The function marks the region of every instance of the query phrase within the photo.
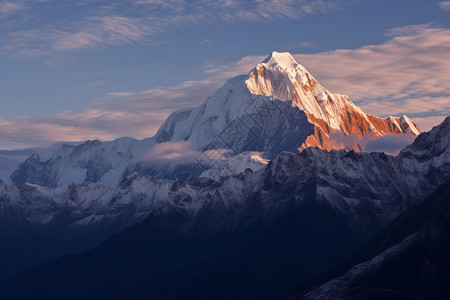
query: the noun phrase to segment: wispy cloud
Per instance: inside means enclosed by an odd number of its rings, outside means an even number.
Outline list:
[[[381,116],[406,114],[412,116],[422,130],[427,130],[442,121],[445,115],[450,115],[450,83],[445,79],[450,78],[450,29],[433,27],[429,25],[421,25],[394,29],[389,32],[390,38],[384,44],[367,46],[352,50],[341,50],[305,55],[294,55],[298,62],[304,65],[329,91],[349,94],[354,101],[369,113]],[[235,62],[224,65],[209,63],[205,66],[203,74],[194,80],[183,82],[177,86],[155,88],[139,92],[121,90],[110,93],[82,112],[70,111],[38,118],[19,118],[7,120],[0,120],[0,139],[3,146],[13,147],[48,144],[57,141],[71,141],[91,139],[101,139],[106,140],[124,136],[143,138],[152,136],[170,113],[177,109],[199,105],[229,78],[246,73],[266,57],[261,55],[243,57]]]
[[[57,141],[78,141],[98,139],[103,140],[110,140],[123,136],[144,137],[153,135],[156,127],[161,124],[167,114],[156,112],[146,111],[146,117],[141,113],[134,115],[132,111],[106,110],[94,108],[79,112],[68,111],[49,116],[44,116],[37,118],[18,118],[10,120],[0,119],[0,131],[1,147],[7,149],[20,148],[34,146],[45,146]]]
[[[3,17],[10,15],[18,11],[22,10],[26,8],[23,4],[15,2],[3,1],[1,1],[0,4],[0,18]]]
[[[433,28],[428,25],[402,27],[392,30],[388,33],[394,36],[384,44],[366,46],[353,50],[339,50],[316,54],[300,55],[295,55],[296,59],[306,67],[326,86],[331,90],[342,93],[349,93],[353,100],[374,99],[381,98],[381,100],[406,98],[404,96],[439,94],[450,94],[450,86],[445,78],[450,78],[450,30],[445,28]]]
[[[403,149],[414,141],[414,137],[407,135],[397,136],[399,135],[388,135],[375,139],[370,139],[364,146],[364,150],[368,152],[384,152],[391,155],[396,155]]]
[[[8,35],[8,44],[3,46],[2,52],[16,58],[27,59],[45,55],[50,55],[55,52],[66,51],[75,51],[85,49],[95,49],[107,45],[112,45],[127,44],[137,42],[141,40],[145,37],[153,34],[157,31],[146,25],[144,20],[138,18],[116,17],[104,16],[102,17],[90,17],[83,21],[72,24],[66,28],[50,28],[33,29],[13,32]]]
[[[123,3],[115,1],[99,1],[105,3],[92,11],[88,10],[79,11],[80,3],[71,5],[77,7],[71,15],[71,19],[67,20],[52,16],[51,21],[36,27],[35,24],[25,26],[9,31],[0,43],[0,54],[22,59],[27,59],[45,56],[52,56],[69,51],[96,50],[105,46],[144,42],[155,42],[160,33],[182,26],[194,26],[205,23],[224,22],[262,22],[279,19],[299,19],[305,16],[320,13],[326,13],[342,9],[356,2],[356,0],[334,0],[328,1],[312,0],[253,0],[249,1],[227,0],[214,1],[210,0],[136,0],[133,5],[123,9]],[[0,14],[8,14],[23,8],[23,4],[8,2],[0,2]],[[39,6],[35,5],[30,7],[31,12],[38,10]]]
[[[130,136],[136,138],[144,138],[153,136],[166,117],[175,110],[182,108],[191,107],[201,103],[222,83],[218,80],[213,79],[209,80],[189,81],[173,87],[163,87],[151,89],[140,92],[113,92],[101,99],[97,99],[96,103],[81,112],[67,111],[35,118],[24,117],[12,119],[0,119],[0,147],[9,149],[36,146],[44,146],[59,141],[81,141],[90,139],[109,140],[124,136]]]
[[[450,10],[450,1],[442,1],[444,2],[439,2],[438,5],[439,5],[441,9],[446,10]]]
[[[149,6],[153,9],[160,7],[178,13],[171,19],[175,20],[185,18],[196,24],[199,21],[213,21],[222,20],[227,22],[246,21],[255,21],[259,22],[283,18],[298,19],[308,15],[319,13],[325,13],[340,10],[353,4],[358,1],[342,1],[331,0],[329,1],[315,0],[251,0],[244,1],[240,0],[172,0],[163,1],[159,0],[138,0],[135,4],[143,6]]]
[[[154,145],[149,151],[142,156],[136,159],[139,161],[145,160],[146,161],[150,161],[158,163],[183,164],[188,164],[193,163],[201,158],[200,153],[187,141],[179,141],[177,142],[168,142]]]

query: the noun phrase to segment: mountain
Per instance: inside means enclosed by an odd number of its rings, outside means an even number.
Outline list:
[[[302,299],[442,299],[448,299],[450,292],[449,284],[450,280],[450,260],[448,255],[450,248],[450,180],[440,188],[428,199],[423,203],[408,210],[400,216],[389,226],[364,255],[368,260],[353,267],[343,275],[324,284],[306,294]]]
[[[310,146],[328,150],[337,149],[351,149],[358,151],[363,149],[365,140],[378,138],[387,135],[408,134],[414,136],[418,135],[419,131],[414,123],[405,116],[382,119],[365,113],[351,102],[347,96],[332,93],[319,84],[315,78],[288,53],[273,52],[269,57],[259,64],[246,75],[238,76],[229,80],[200,106],[176,111],[168,117],[154,137],[139,141],[128,137],[109,142],[89,141],[80,145],[65,145],[55,150],[51,158],[44,158],[38,155],[31,156],[15,170],[11,176],[12,182],[19,184],[30,183],[53,187],[62,186],[71,182],[80,183],[85,181],[98,182],[114,187],[125,177],[135,172],[140,172],[161,178],[174,179],[180,173],[196,178],[213,164],[213,159],[204,152],[216,149],[226,149],[235,154],[251,151],[261,152],[265,158],[273,159],[283,151],[297,152]],[[199,151],[203,154],[186,162],[181,161],[177,166],[168,166],[172,163],[150,160],[154,148],[165,143],[179,143],[185,147],[180,152]]]
[[[56,143],[46,147],[38,148],[27,148],[15,150],[0,150],[0,179],[6,182],[11,183],[10,175],[17,169],[18,165],[24,162],[28,158],[34,154],[38,154],[41,160],[46,160],[50,159],[52,153],[56,150],[62,147],[64,144],[68,145],[69,143]],[[81,143],[71,143],[69,144],[75,145]]]
[[[267,275],[268,280],[287,279],[276,288],[266,292],[272,295],[319,275],[338,265],[356,253],[372,238],[379,233],[396,217],[413,205],[417,204],[450,178],[450,116],[443,123],[429,132],[420,134],[413,143],[395,157],[379,153],[332,151],[308,148],[299,153],[283,152],[261,169],[240,169],[232,166],[240,164],[229,162],[229,173],[212,172],[213,176],[206,176],[190,182],[156,179],[147,175],[135,174],[128,177],[116,188],[107,187],[100,183],[74,184],[58,188],[0,183],[0,257],[4,276],[20,269],[61,255],[91,248],[113,234],[133,224],[145,221],[103,244],[98,250],[52,263],[22,274],[4,285],[5,294],[17,282],[26,282],[29,292],[41,293],[50,288],[48,284],[75,289],[74,283],[82,282],[87,288],[96,282],[90,273],[118,284],[108,292],[99,286],[100,293],[123,292],[135,287],[138,281],[162,277],[161,286],[167,287],[171,273],[162,274],[166,264],[171,265],[172,258],[175,270],[188,273],[197,268],[202,271],[192,278],[201,282],[210,270],[214,276],[220,276],[226,257],[230,254],[231,266],[240,269],[240,262],[245,265],[244,278],[254,278],[255,282]],[[59,273],[55,281],[29,283],[30,278],[49,278]],[[246,264],[242,262],[266,246],[268,250]],[[290,264],[289,270],[304,270],[296,274],[282,274]],[[148,287],[158,288],[146,281],[136,291]],[[106,262],[117,256],[117,264],[107,266]],[[75,270],[65,277],[60,269]],[[54,294],[58,299],[64,291],[56,289]],[[256,267],[267,261],[267,269]],[[230,270],[229,276],[224,282],[228,282],[234,273]],[[149,277],[138,277],[148,271]],[[135,274],[127,265],[138,270]],[[187,253],[176,258],[180,251]],[[260,160],[254,158],[250,165]],[[152,264],[157,267],[150,272]]]
[[[339,136],[353,135],[355,139],[354,145],[349,145],[355,150],[360,150],[362,146],[357,143],[365,135],[375,138],[388,134],[399,134],[406,133],[418,136],[419,131],[414,123],[405,116],[398,118],[391,117],[383,119],[365,114],[361,109],[354,105],[347,96],[331,93],[317,82],[313,76],[288,53],[273,52],[269,57],[252,69],[248,75],[236,77],[228,81],[203,104],[196,108],[180,110],[169,116],[155,136],[157,142],[188,140],[199,149],[222,148],[230,148],[238,152],[251,150],[265,152],[272,158],[282,151],[293,151],[311,146],[326,150],[349,148],[339,142]],[[338,137],[332,138],[335,133]]]

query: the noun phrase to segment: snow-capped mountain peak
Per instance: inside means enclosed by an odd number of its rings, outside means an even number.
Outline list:
[[[114,185],[127,175],[135,171],[142,171],[156,176],[154,167],[133,168],[133,164],[139,164],[140,153],[149,153],[151,148],[158,144],[169,142],[181,142],[189,145],[189,149],[204,152],[216,149],[225,149],[236,154],[253,151],[263,153],[263,158],[273,158],[283,151],[295,152],[310,147],[329,150],[342,149],[364,150],[361,141],[381,137],[388,134],[403,134],[418,135],[419,131],[413,122],[406,117],[389,117],[384,119],[366,114],[346,96],[332,93],[324,87],[300,64],[288,52],[273,52],[265,60],[255,66],[249,73],[230,79],[199,106],[176,111],[169,116],[153,138],[140,141],[126,139],[107,143],[87,143],[71,147],[63,147],[45,160],[41,157],[27,160],[11,176],[12,182],[21,183],[27,182],[53,186],[58,186],[68,182],[100,181]]]
[[[289,101],[294,106],[305,112],[310,122],[318,126],[322,134],[328,136],[336,131],[340,131],[343,135],[356,134],[358,139],[365,135],[369,135],[375,138],[388,134],[408,133],[415,136],[420,133],[415,124],[405,116],[382,119],[367,115],[358,107],[352,103],[348,96],[332,93],[324,87],[300,64],[288,53],[274,52],[251,70],[245,83],[248,89],[252,94],[265,96],[271,99],[278,99],[282,101]],[[314,146],[329,149],[338,149],[339,145],[326,145],[322,140],[320,144],[316,142],[307,143],[303,146]]]
[[[265,63],[266,65],[271,66],[277,65],[283,68],[288,69],[292,69],[299,65],[292,56],[289,52],[279,52],[273,51],[266,59],[261,62],[261,63]]]
[[[313,76],[288,53],[273,52],[270,56],[260,63],[249,73],[249,77],[246,81],[247,88],[254,94],[267,96],[286,101],[292,101],[292,104],[307,113],[312,115],[316,118],[326,121],[332,128],[340,130],[340,125],[339,115],[348,110],[358,110],[349,100],[347,96],[339,95],[335,95],[331,93],[321,85],[318,82]]]
[[[400,126],[404,132],[410,134],[415,135],[419,135],[420,133],[420,132],[417,127],[412,121],[413,120],[409,119],[406,115],[404,115],[400,117]]]

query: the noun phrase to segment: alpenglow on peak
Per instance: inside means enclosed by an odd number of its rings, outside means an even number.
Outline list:
[[[201,105],[195,108],[181,110],[171,115],[162,126],[155,137],[157,142],[188,141],[198,149],[225,148],[239,153],[243,151],[258,151],[267,153],[269,157],[274,157],[281,151],[294,151],[312,146],[327,150],[348,148],[346,149],[363,150],[362,138],[376,138],[389,134],[410,134],[414,136],[420,134],[415,124],[405,118],[393,117],[384,119],[366,114],[350,100],[348,96],[332,93],[320,84],[302,65],[297,62],[289,52],[279,52],[273,51],[266,59],[256,65],[248,74],[230,79]],[[352,136],[344,140],[341,136]]]

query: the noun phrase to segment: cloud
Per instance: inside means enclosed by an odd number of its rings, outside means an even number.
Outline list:
[[[441,9],[446,10],[450,10],[450,1],[442,1],[444,2],[439,2],[438,5],[439,5]]]
[[[421,25],[397,28],[389,31],[389,39],[383,44],[366,46],[351,50],[340,50],[304,55],[294,55],[298,62],[302,64],[326,87],[333,92],[347,93],[356,104],[360,106],[368,113],[380,116],[406,114],[413,117],[421,130],[428,130],[442,121],[445,115],[450,115],[450,83],[445,79],[450,78],[450,30],[445,28],[435,28],[429,25]],[[90,139],[108,140],[124,136],[143,138],[153,136],[166,117],[175,110],[199,105],[228,79],[241,74],[247,74],[256,64],[264,59],[263,55],[245,56],[237,61],[224,65],[212,62],[206,64],[202,74],[193,80],[183,82],[175,86],[153,88],[139,92],[122,90],[112,92],[80,112],[67,111],[52,115],[30,118],[0,119],[0,133],[1,147],[6,148],[44,145],[58,141],[76,141]]]
[[[194,163],[200,159],[200,152],[196,151],[188,141],[180,141],[178,142],[168,142],[154,145],[147,153],[136,159],[139,161],[145,161],[162,163],[181,164],[187,164]]]
[[[369,135],[364,135],[360,140],[353,134],[344,136],[341,132],[336,132],[330,136],[334,143],[338,144],[342,147],[352,147],[359,143],[366,152],[383,152],[390,155],[396,155],[403,149],[414,141],[415,138],[416,137],[408,134],[394,135],[386,135],[375,139]]]
[[[392,30],[388,33],[394,36],[384,44],[366,46],[353,50],[338,50],[322,53],[303,55],[295,55],[296,59],[307,67],[323,85],[335,92],[348,93],[351,98],[365,105],[368,101],[378,100],[382,101],[402,99],[410,96],[443,95],[450,95],[450,86],[445,78],[450,78],[450,30],[445,28],[433,28],[428,25],[402,27]],[[384,114],[383,110],[373,110],[372,113]]]
[[[135,157],[135,161],[141,164],[149,166],[168,169],[172,169],[181,165],[201,164],[203,169],[213,166],[223,166],[222,163],[234,155],[233,151],[229,149],[218,149],[201,152],[194,148],[189,141],[178,141],[176,142],[167,142],[153,145],[147,152]],[[246,152],[241,155],[262,155],[260,152]]]
[[[18,11],[22,10],[26,8],[23,4],[15,2],[3,1],[1,2],[0,3],[0,18],[3,17],[5,17],[14,13]]]
[[[396,155],[403,149],[414,141],[414,137],[410,135],[405,134],[403,135],[387,135],[376,139],[370,140],[366,143],[364,147],[364,151],[371,152],[383,152],[392,155]]]
[[[212,44],[212,40],[206,39],[204,40],[203,40],[199,43],[202,45],[208,46]]]
[[[72,24],[66,28],[49,28],[33,29],[13,32],[8,34],[7,44],[2,47],[2,53],[20,59],[28,59],[47,55],[50,56],[55,52],[68,51],[77,51],[87,49],[95,49],[107,45],[117,45],[134,43],[143,40],[144,37],[154,34],[156,30],[146,25],[144,20],[137,18],[132,18],[113,16],[103,16],[101,17],[90,17],[83,21]]]
[[[326,13],[343,9],[355,3],[357,1],[338,1],[334,0],[328,1],[312,0],[286,0],[282,1],[278,0],[251,0],[247,1],[237,0],[220,0],[216,1],[206,0],[169,0],[165,1],[157,0],[140,0],[135,3],[142,6],[149,6],[153,9],[160,7],[169,10],[173,13],[177,13],[171,20],[179,20],[186,19],[193,23],[204,22],[208,22],[220,20],[228,22],[249,21],[263,22],[263,21],[288,18],[293,19],[299,19],[305,16],[320,13]]]
[[[124,136],[130,136],[140,139],[153,136],[169,114],[178,109],[195,106],[205,101],[208,96],[224,82],[200,80],[201,81],[187,81],[177,86],[165,88],[161,87],[147,90],[138,93],[130,92],[114,92],[102,99],[98,99],[96,103],[80,112],[70,111],[65,111],[52,115],[46,115],[35,118],[22,117],[11,119],[0,119],[0,147],[9,149],[19,147],[44,146],[59,141],[79,141],[91,139],[110,140]]]
[[[6,55],[19,59],[28,59],[40,57],[52,57],[60,53],[64,53],[69,51],[96,50],[106,46],[145,42],[157,42],[157,37],[162,33],[183,26],[196,26],[207,23],[226,22],[230,23],[241,22],[262,22],[279,19],[300,19],[305,16],[320,13],[327,13],[340,10],[353,4],[357,0],[334,0],[328,1],[316,0],[312,1],[300,0],[253,0],[249,1],[227,0],[214,1],[210,0],[138,0],[132,5],[117,1],[109,1],[101,5],[84,7],[83,2],[72,5],[53,1],[51,5],[60,9],[46,10],[47,17],[43,25],[37,26],[35,24],[23,25],[27,21],[19,22],[20,27],[9,31],[0,43],[0,54]],[[0,14],[8,14],[23,8],[22,3],[0,2]],[[67,10],[71,9],[70,18],[61,19],[60,15],[51,15],[51,11]],[[38,14],[42,8],[33,1],[26,1],[32,13]]]
[[[336,131],[336,132],[330,135],[330,139],[334,142],[333,143],[343,148],[351,147],[356,145],[357,144],[361,144],[361,142],[355,134],[345,135],[341,132],[340,131]]]

